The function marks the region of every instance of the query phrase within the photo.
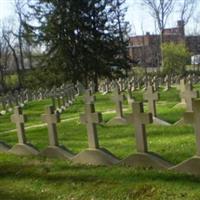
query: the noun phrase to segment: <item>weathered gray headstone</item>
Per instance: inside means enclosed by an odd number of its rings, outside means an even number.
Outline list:
[[[186,80],[186,78],[185,80],[184,78],[180,80],[180,87],[179,85],[180,89],[180,93],[182,94],[186,89],[186,83],[187,85]],[[185,103],[185,98],[182,97],[182,95],[180,95],[181,97],[181,103],[185,104],[186,102]]]
[[[114,97],[113,95],[112,99],[115,103],[116,109],[116,117],[115,117],[106,123],[109,125],[125,124],[127,124],[127,120],[125,119],[123,115],[123,111],[122,104],[124,99],[125,99],[124,95],[120,93],[119,88],[116,84],[114,91]]]
[[[188,123],[193,125],[195,133],[196,141],[196,146],[197,152],[196,150],[196,155],[188,159],[173,167],[170,169],[179,172],[189,173],[192,174],[196,175],[200,175],[200,100],[198,99],[193,99],[192,102],[192,108],[193,112],[186,112],[184,115],[184,119],[185,123]]]
[[[169,126],[170,124],[162,120],[157,117],[156,106],[156,101],[158,100],[159,96],[158,92],[155,91],[153,86],[148,86],[146,92],[144,94],[144,99],[148,101],[148,104],[149,112],[152,113],[153,117],[153,123],[156,124],[162,125]]]
[[[157,116],[156,107],[156,102],[158,99],[158,92],[154,91],[154,90],[153,86],[148,86],[146,92],[144,94],[144,100],[147,100],[148,102],[149,113],[150,111],[155,118]]]
[[[181,102],[175,105],[174,107],[177,108],[186,108],[186,104],[185,97],[188,98],[186,97],[187,91],[186,93],[187,89],[187,87],[191,84],[187,83],[187,82],[185,78],[184,78],[180,79],[180,81],[179,88],[178,88],[180,91]],[[176,122],[173,124],[176,126],[185,124],[184,123],[184,119],[182,118],[180,119]]]
[[[122,165],[137,167],[142,167],[149,168],[164,169],[168,168],[172,165],[171,164],[164,160],[154,153],[152,153],[148,152],[148,148],[146,134],[145,125],[146,125],[153,122],[152,114],[150,113],[144,113],[143,106],[143,104],[139,102],[134,102],[136,103],[132,103],[132,114],[128,115],[127,119],[129,123],[133,124],[135,128],[136,145],[137,153],[133,154],[121,161],[120,162],[121,166]]]
[[[193,91],[193,89],[192,84],[186,84],[185,87],[185,92],[184,90],[181,94],[181,98],[184,99],[185,99],[186,105],[186,110],[189,112],[193,111],[192,110],[192,99],[197,98],[198,98],[199,94],[198,91]]]
[[[75,163],[85,164],[94,165],[112,165],[117,163],[118,159],[107,150],[99,147],[96,125],[101,123],[102,122],[102,118],[101,113],[95,112],[95,108],[93,103],[86,103],[85,108],[85,113],[80,116],[80,122],[86,124],[87,129],[88,141],[88,149],[87,149],[75,156],[72,160]]]
[[[141,103],[139,103],[135,102],[137,103],[132,103],[132,114],[129,114],[127,117],[127,121],[132,124],[133,124],[135,128],[136,140],[137,152],[143,152],[141,153],[147,152],[147,143],[146,134],[145,125],[149,124],[153,122],[152,114],[150,113],[144,113],[143,106],[143,104]]]
[[[168,91],[171,87],[171,76],[169,75],[168,74],[165,78],[164,83],[165,81],[165,87],[164,91]]]
[[[18,139],[18,143],[9,150],[10,153],[13,153],[19,155],[37,155],[39,153],[37,149],[31,144],[28,144],[26,139],[25,132],[24,124],[27,120],[25,115],[23,115],[21,106],[20,108],[18,105],[14,110],[14,114],[12,115],[11,116],[11,121],[16,124],[17,135]]]
[[[92,95],[92,91],[90,89],[86,89],[88,90],[85,90],[84,99],[85,104],[87,104],[94,103],[96,98],[94,97],[96,96]]]
[[[81,123],[86,124],[87,128],[88,138],[88,142],[89,148],[99,148],[98,140],[97,135],[96,124],[100,124],[102,121],[102,117],[101,113],[95,112],[94,104],[90,103],[92,104],[86,104],[85,110],[85,114],[82,114],[80,117],[80,119]]]
[[[42,115],[42,121],[46,123],[48,128],[48,132],[49,146],[40,153],[40,155],[50,157],[54,157],[61,158],[69,160],[70,159],[74,156],[71,151],[70,151],[66,148],[64,146],[60,146],[59,143],[58,139],[57,128],[56,124],[59,122],[60,122],[60,117],[58,113],[55,113],[55,110],[53,106],[47,106],[45,110],[45,114]]]
[[[85,92],[85,88],[84,87],[81,83],[82,82],[77,81],[76,85],[75,86],[77,90],[77,95],[81,95]]]

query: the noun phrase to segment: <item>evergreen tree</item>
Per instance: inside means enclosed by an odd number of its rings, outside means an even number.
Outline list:
[[[45,54],[43,58],[43,64],[53,73],[60,73],[64,74],[64,81],[70,80],[74,82],[78,80],[83,81],[87,85],[89,80],[95,80],[96,84],[98,84],[98,78],[103,76],[106,77],[111,77],[122,71],[121,69],[127,70],[129,66],[127,56],[127,37],[128,25],[124,19],[125,12],[124,5],[124,0],[42,0],[38,0],[29,6],[32,12],[32,19],[29,23],[24,25],[30,33],[30,29],[34,35],[34,39],[36,43],[40,43],[43,48],[45,48]],[[31,25],[33,19],[37,21],[36,26]]]

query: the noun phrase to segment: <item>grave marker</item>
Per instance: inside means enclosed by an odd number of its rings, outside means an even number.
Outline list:
[[[136,141],[137,151],[140,152],[147,152],[147,143],[146,134],[145,125],[153,122],[152,114],[150,113],[144,113],[143,106],[143,104],[141,103],[132,103],[132,114],[129,114],[127,117],[127,121],[132,124],[134,125],[135,129],[136,137]]]
[[[148,101],[148,106],[149,110],[152,114],[155,118],[157,116],[156,109],[156,101],[158,100],[159,96],[158,97],[158,92],[155,91],[153,87],[154,86],[149,86],[148,85],[147,90],[144,95],[144,99]]]
[[[186,160],[175,166],[169,169],[176,171],[177,172],[181,172],[188,173],[196,175],[200,175],[200,100],[198,99],[193,99],[192,102],[192,108],[193,112],[186,112],[184,115],[184,119],[185,123],[188,123],[193,125],[195,133],[196,141],[196,155]]]
[[[26,139],[25,134],[24,124],[27,120],[25,115],[23,115],[22,110],[18,105],[16,108],[15,106],[14,113],[15,114],[11,115],[11,121],[16,124],[17,131],[18,141],[19,144],[24,144],[26,143]]]
[[[90,103],[91,104],[87,103],[85,109],[85,114],[82,114],[80,117],[80,119],[81,123],[86,124],[87,128],[88,138],[88,142],[89,148],[99,148],[98,138],[97,135],[96,124],[100,124],[102,121],[102,117],[101,113],[95,112],[94,104]]]
[[[42,115],[42,121],[46,123],[47,123],[49,140],[49,145],[52,146],[58,146],[57,129],[56,124],[61,121],[60,120],[59,114],[56,113],[55,115],[54,111],[54,107],[52,106],[50,106],[46,108],[45,113],[46,114]]]
[[[99,147],[99,143],[97,133],[96,125],[101,123],[102,121],[102,117],[101,113],[95,112],[95,108],[93,103],[90,102],[85,104],[85,113],[80,115],[80,122],[86,124],[87,129],[88,141],[88,149],[87,149],[75,156],[72,160],[75,163],[83,164],[96,165],[111,165],[116,164],[119,160],[107,150]],[[91,99],[88,100],[91,101]]]
[[[186,84],[185,87],[185,91],[181,93],[181,98],[184,98],[186,103],[186,110],[189,112],[193,111],[192,110],[192,100],[193,98],[197,98],[199,95],[198,91],[193,91],[193,89],[192,84]]]
[[[11,116],[11,121],[16,124],[17,135],[18,139],[18,143],[9,150],[10,153],[13,153],[19,155],[37,155],[39,153],[37,149],[31,144],[28,144],[27,141],[25,134],[25,131],[24,124],[27,120],[26,116],[24,114],[23,116],[22,108],[18,106],[16,106],[14,110],[14,114],[12,115]]]
[[[126,124],[127,122],[123,115],[123,111],[122,104],[124,99],[125,99],[124,95],[121,94],[118,86],[116,84],[114,91],[114,97],[113,95],[112,99],[115,103],[116,115],[116,117],[115,117],[109,121],[108,122],[107,124],[110,125],[122,124]]]
[[[53,158],[58,157],[56,158],[61,158],[69,160],[74,156],[72,152],[63,146],[60,146],[59,143],[58,139],[57,128],[56,124],[59,122],[60,122],[60,115],[57,113],[55,113],[55,110],[53,106],[47,106],[45,110],[45,114],[42,115],[42,121],[46,123],[48,128],[48,132],[49,146],[40,153],[40,155],[49,157]]]
[[[133,103],[132,104],[132,114],[128,114],[127,120],[128,122],[134,125],[135,129],[136,145],[137,153],[133,154],[132,154],[120,162],[120,166],[121,165],[136,167],[143,167],[147,168],[164,169],[171,167],[170,163],[164,160],[159,156],[154,153],[150,153],[148,150],[147,140],[145,126],[146,125],[153,122],[152,114],[150,113],[144,113],[143,104],[139,102],[135,102]]]
[[[157,117],[156,106],[156,102],[159,98],[159,94],[154,89],[154,87],[149,85],[147,88],[147,90],[144,94],[144,99],[148,101],[148,108],[150,113],[152,113],[153,117],[153,123],[155,124],[168,126],[171,125],[167,122],[162,120]]]

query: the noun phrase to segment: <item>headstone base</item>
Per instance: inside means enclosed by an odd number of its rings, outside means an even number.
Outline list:
[[[131,167],[140,168],[145,168],[162,169],[167,169],[173,166],[170,163],[164,160],[159,156],[153,153],[135,153],[137,154],[133,154],[121,161],[120,161],[119,165],[127,166]]]
[[[103,92],[102,95],[106,95],[110,93],[109,91],[105,91],[107,92]]]
[[[175,171],[180,173],[184,173],[196,175],[200,175],[200,158],[199,156],[195,156],[191,158],[190,158],[175,166],[170,168],[170,170]]]
[[[41,152],[40,155],[43,156],[51,158],[57,158],[70,160],[74,156],[72,152],[71,152],[67,149],[61,146],[49,146]]]
[[[116,117],[112,119],[107,122],[107,125],[122,125],[127,124],[127,120],[124,118],[122,118]]]
[[[166,87],[162,90],[165,92],[166,91],[168,91],[172,88],[170,87]]]
[[[184,119],[182,118],[173,124],[175,125],[173,126],[179,126],[185,124],[184,121]]]
[[[117,158],[108,151],[106,149],[100,148],[98,149],[86,149],[86,150],[82,152],[77,155],[72,159],[73,163],[79,164],[94,165],[98,166],[102,165],[107,166],[113,165],[118,163],[120,161]]]
[[[7,152],[10,148],[10,146],[3,142],[0,142],[0,152]]]
[[[132,98],[127,98],[128,104],[130,105],[136,101]]]
[[[159,125],[170,126],[171,124],[163,120],[156,117],[153,117],[153,124]]]
[[[38,155],[39,153],[39,151],[33,146],[29,144],[17,144],[11,148],[8,152],[13,154],[20,155]]]
[[[186,106],[186,103],[180,102],[182,103],[179,103],[172,107],[175,108],[184,108],[185,110]]]

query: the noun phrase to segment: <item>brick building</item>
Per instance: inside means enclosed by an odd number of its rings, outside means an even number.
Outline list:
[[[129,55],[132,61],[136,62],[140,65],[146,67],[156,67],[160,65],[160,35],[151,35],[151,34],[147,32],[146,35],[130,37],[128,49],[129,49]],[[186,46],[193,55],[200,54],[200,36],[187,36],[185,35],[184,22],[182,21],[178,21],[177,23],[177,27],[164,29],[163,32],[163,38],[164,42],[169,42],[180,43],[182,42],[186,44]]]

